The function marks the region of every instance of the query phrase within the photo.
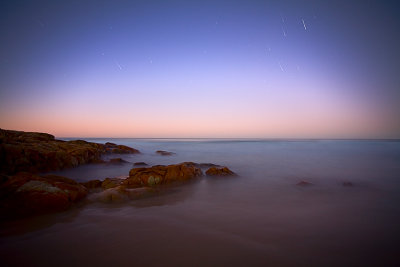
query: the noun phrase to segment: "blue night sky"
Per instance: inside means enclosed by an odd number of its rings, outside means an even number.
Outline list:
[[[389,1],[1,1],[0,6],[0,128],[48,132],[57,136],[110,137],[207,137],[324,138],[400,138],[400,7]]]

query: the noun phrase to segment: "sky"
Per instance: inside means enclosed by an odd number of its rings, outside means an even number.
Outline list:
[[[4,1],[0,1],[0,128],[17,130],[47,132],[60,137],[223,138],[400,138],[400,6],[394,1],[239,1],[151,1]]]

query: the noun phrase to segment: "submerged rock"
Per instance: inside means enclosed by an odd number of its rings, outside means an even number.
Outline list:
[[[354,185],[353,183],[349,181],[345,181],[345,183],[344,181],[342,185],[345,186],[350,187]]]
[[[88,192],[87,188],[73,180],[65,177],[52,175],[44,175],[40,176],[24,172],[20,172],[10,178],[0,186],[0,209],[2,210],[1,214],[21,216],[41,214],[51,212],[63,211],[86,196]]]
[[[158,192],[158,190],[149,187],[133,188],[129,188],[121,185],[116,187],[105,190],[102,192],[94,194],[90,196],[90,200],[94,201],[98,201],[106,203],[122,203],[130,200],[134,200],[143,198],[151,196]]]
[[[180,163],[182,164],[170,165],[166,166],[158,165],[152,167],[144,168],[134,168],[130,170],[129,177],[121,183],[126,186],[131,188],[147,186],[154,186],[163,184],[167,184],[175,182],[183,182],[202,175],[201,169],[192,164],[188,163]]]
[[[299,182],[295,185],[302,186],[308,186],[313,185],[313,184],[307,181],[302,180],[302,181]]]
[[[211,167],[206,171],[206,175],[211,176],[232,176],[237,175],[229,169],[230,168],[224,167]]]
[[[160,150],[156,151],[157,154],[164,156],[170,156],[175,154],[176,153]]]

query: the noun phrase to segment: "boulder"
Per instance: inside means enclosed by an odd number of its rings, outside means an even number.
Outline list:
[[[129,177],[122,182],[122,184],[129,188],[134,188],[146,186],[150,186],[150,187],[159,185],[168,184],[175,182],[182,182],[187,181],[194,178],[202,175],[201,169],[192,164],[188,163],[182,163],[180,164],[164,166],[162,165],[157,165],[152,167],[144,168],[134,168],[130,170]]]
[[[68,178],[54,175],[43,175],[41,176],[24,172],[21,172],[11,177],[5,182],[0,185],[0,209],[2,210],[1,214],[20,216],[32,215],[62,211],[68,209],[72,204],[77,202],[82,199],[87,195],[88,191],[84,186]]]
[[[206,175],[211,176],[232,176],[237,175],[229,169],[230,168],[224,167],[211,167],[206,171]]]

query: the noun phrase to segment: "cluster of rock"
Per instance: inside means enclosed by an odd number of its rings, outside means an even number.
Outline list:
[[[130,170],[128,178],[106,178],[102,183],[100,180],[96,180],[83,183],[88,189],[97,191],[91,197],[92,200],[96,200],[104,202],[121,202],[126,200],[130,200],[148,196],[160,190],[159,186],[186,182],[202,176],[204,175],[200,167],[205,165],[191,162],[185,162],[180,164],[168,165],[169,166],[158,165],[146,168],[134,168]],[[220,172],[216,174],[211,170],[217,167],[212,167],[205,172],[207,173],[214,173],[210,175],[227,176],[231,176],[236,175],[226,167],[219,168]]]
[[[1,211],[0,216],[24,216],[52,212],[62,211],[67,209],[73,204],[85,198],[88,193],[88,189],[84,186],[71,179],[64,177],[52,175],[38,175],[25,172],[20,172],[0,184],[0,205]]]
[[[56,140],[54,136],[46,133],[40,133],[13,131],[0,129],[0,167],[1,173],[12,174],[23,171],[32,173],[45,172],[68,168],[77,166],[81,164],[102,162],[101,155],[108,153],[116,153],[120,154],[125,153],[141,153],[137,150],[123,145],[118,145],[111,143],[103,144],[88,142],[82,140],[68,141]]]
[[[162,185],[185,182],[204,175],[201,168],[209,168],[205,174],[212,176],[224,176],[235,175],[229,168],[207,163],[200,164],[189,162],[166,166],[158,165],[150,167],[137,167],[130,170],[128,177],[107,178],[103,181],[97,180],[80,183],[65,177],[50,175],[39,175],[35,173],[57,170],[86,163],[103,162],[101,155],[108,153],[141,153],[137,150],[126,146],[111,143],[101,144],[88,142],[80,140],[74,141],[65,141],[57,140],[51,135],[43,133],[35,133],[4,130],[0,129],[0,217],[14,216],[22,216],[61,211],[65,210],[86,197],[90,193],[88,199],[105,202],[118,202],[136,199],[152,195],[160,190]],[[107,164],[122,164],[127,162],[120,158],[112,158]],[[145,162],[137,162],[135,166],[146,166]],[[161,155],[166,155],[171,152],[162,151]]]

